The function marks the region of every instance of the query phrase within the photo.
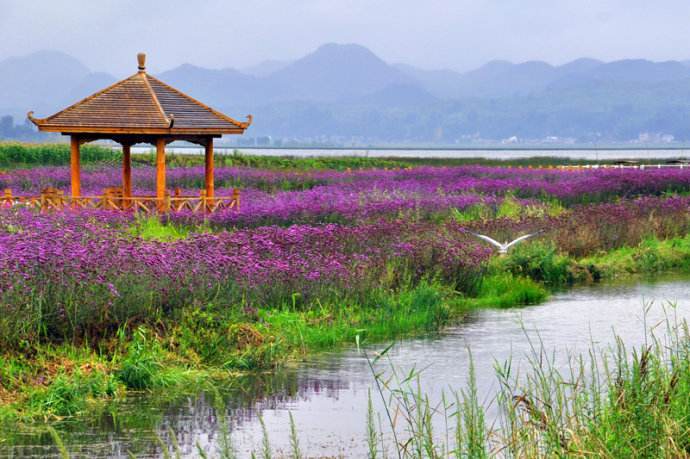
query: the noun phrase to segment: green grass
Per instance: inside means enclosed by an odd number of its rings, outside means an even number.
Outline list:
[[[323,170],[327,169],[343,171],[349,169],[384,168],[405,168],[421,166],[460,166],[471,165],[525,167],[543,167],[569,165],[600,164],[614,164],[617,160],[602,160],[598,161],[557,157],[533,157],[513,159],[495,159],[475,157],[463,158],[427,158],[389,157],[346,156],[330,157],[315,157],[273,156],[255,155],[235,149],[232,154],[217,154],[215,158],[216,164],[220,166],[238,166],[268,169],[299,170]],[[203,165],[203,156],[180,153],[167,155],[168,164],[174,167]],[[133,154],[133,160],[148,164],[154,164],[156,154],[152,153]],[[642,164],[652,164],[663,163],[665,159],[646,158],[638,161]]]
[[[544,199],[542,203],[531,205],[522,205],[513,195],[509,193],[504,198],[499,206],[492,206],[482,203],[472,205],[462,210],[455,208],[450,209],[450,215],[452,219],[458,223],[463,224],[480,221],[486,222],[492,219],[499,218],[504,218],[517,221],[524,218],[542,218],[547,216],[554,217],[561,215],[565,210],[563,206],[558,200],[552,199]]]
[[[163,223],[158,216],[138,216],[131,225],[129,229],[131,234],[147,240],[155,240],[165,242],[175,241],[187,238],[192,233],[202,233],[211,231],[209,227],[203,225],[190,226],[192,225],[178,225],[169,222]]]
[[[487,276],[482,279],[478,296],[471,298],[463,298],[457,301],[462,308],[479,308],[494,307],[503,308],[524,305],[536,304],[545,300],[548,296],[548,290],[541,284],[527,277],[521,277],[508,273],[500,273]]]
[[[557,157],[534,157],[511,159],[496,159],[475,157],[463,158],[440,158],[388,157],[349,156],[327,157],[309,157],[252,155],[250,150],[235,149],[232,154],[216,154],[216,161],[217,165],[232,166],[241,166],[271,169],[313,170],[326,169],[339,170],[373,168],[403,168],[421,166],[453,166],[476,165],[494,166],[537,167],[566,165],[601,164],[614,164],[618,160],[602,160],[598,161]],[[169,163],[174,166],[180,166],[203,165],[203,159],[202,155],[178,154],[169,155]],[[133,155],[140,161],[153,164],[156,155],[152,153]],[[642,164],[653,164],[666,161],[652,158],[637,160]]]
[[[367,305],[324,305],[319,309],[304,311],[296,311],[286,307],[281,310],[262,310],[259,315],[269,328],[277,332],[276,343],[305,352],[332,348],[344,343],[371,341],[379,341],[416,333],[438,330],[450,320],[453,314],[447,293],[441,285],[424,283],[398,294],[390,292],[380,291],[370,297]]]
[[[612,278],[628,274],[653,274],[672,270],[684,272],[690,272],[690,234],[684,236],[661,241],[653,238],[644,240],[637,247],[625,247],[583,259],[579,261],[579,265],[595,271],[601,278]]]
[[[42,166],[50,166],[67,165],[70,161],[70,144],[34,144],[10,142],[12,143],[0,142],[0,168],[20,168]],[[80,150],[81,162],[86,164],[96,162],[119,163],[121,159],[121,151],[102,146],[91,144],[84,144]]]
[[[0,410],[0,420],[6,421],[24,417],[29,418],[46,415],[59,417],[75,415],[102,401],[115,398],[123,393],[124,386],[114,377],[110,363],[89,348],[63,344],[59,346],[45,345],[31,355],[20,354],[0,356],[0,390],[11,395]]]
[[[550,288],[556,289],[576,283],[583,283],[634,275],[653,275],[671,271],[678,272],[690,272],[690,235],[663,240],[652,238],[645,239],[635,247],[623,247],[580,259],[576,259],[560,253],[552,243],[538,241],[516,246],[507,257],[497,257],[492,260],[489,271],[493,273],[509,273],[539,282]]]
[[[402,167],[405,166],[398,161],[380,158],[344,157],[316,157],[300,158],[285,156],[260,156],[244,154],[235,149],[232,154],[216,154],[215,163],[220,166],[237,166],[267,169],[302,170],[323,170],[327,169],[343,171],[350,169],[377,168],[389,168]],[[203,165],[203,156],[199,155],[179,154],[174,154],[169,157],[169,164],[174,167],[195,166]],[[155,155],[151,153],[136,155],[136,159],[152,164],[155,160]]]
[[[522,276],[554,288],[574,282],[572,273],[577,262],[571,258],[558,252],[556,247],[552,243],[537,241],[518,245],[511,250],[508,256],[494,258],[491,263],[490,270],[497,273],[511,273],[516,276]]]

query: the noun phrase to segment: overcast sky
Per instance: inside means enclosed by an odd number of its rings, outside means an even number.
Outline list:
[[[217,0],[0,0],[0,59],[44,49],[60,50],[77,57],[93,70],[104,70],[121,77],[135,69],[135,53],[143,49],[149,56],[148,67],[153,71],[162,71],[185,62],[215,68],[248,66],[267,59],[287,60],[297,58],[328,42],[364,44],[387,62],[403,62],[426,68],[471,69],[495,58],[514,61],[543,60],[556,64],[584,56],[608,60],[635,58],[662,60],[690,58],[690,0],[484,0],[247,0],[243,1]]]

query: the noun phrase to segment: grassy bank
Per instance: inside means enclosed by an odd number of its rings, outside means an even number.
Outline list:
[[[621,247],[607,251],[602,251],[580,259],[560,253],[552,242],[536,242],[517,247],[508,257],[492,259],[491,270],[497,272],[509,272],[516,276],[522,276],[541,283],[548,287],[555,288],[581,283],[586,283],[632,276],[653,275],[670,271],[684,273],[690,273],[690,234],[662,240],[651,238],[645,238],[638,245]]]
[[[296,297],[291,303],[271,308],[228,308],[210,304],[200,308],[185,308],[173,319],[164,319],[155,327],[139,327],[132,333],[126,333],[124,327],[111,339],[94,342],[33,345],[28,352],[6,354],[0,358],[1,401],[0,418],[10,421],[75,415],[100,401],[121,397],[128,390],[152,390],[193,385],[206,378],[230,377],[238,371],[267,369],[291,359],[299,359],[310,353],[352,343],[387,340],[409,335],[438,330],[462,311],[454,305],[452,292],[439,284],[423,282],[417,286],[397,293],[383,290],[371,294],[367,303],[322,303],[320,307],[304,310],[298,307]]]
[[[664,241],[646,240],[636,247],[628,247],[577,260],[559,254],[550,246],[536,243],[519,247],[507,257],[492,259],[474,295],[463,295],[439,282],[427,281],[397,290],[373,290],[365,301],[322,301],[318,307],[301,308],[298,296],[275,307],[230,307],[212,304],[182,309],[172,317],[161,317],[156,325],[142,326],[132,332],[123,327],[111,338],[77,343],[47,344],[26,347],[23,353],[10,353],[0,357],[0,418],[7,422],[70,416],[96,408],[105,401],[117,399],[132,390],[184,389],[194,387],[208,379],[233,377],[238,372],[264,369],[320,351],[358,342],[378,342],[437,330],[455,320],[468,310],[481,307],[508,307],[542,302],[551,290],[578,283],[623,276],[656,273],[669,270],[687,271],[690,266],[690,240],[689,236]]]

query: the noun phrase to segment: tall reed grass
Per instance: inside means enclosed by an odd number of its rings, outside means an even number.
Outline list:
[[[617,336],[614,345],[601,349],[593,343],[587,353],[568,356],[564,364],[538,340],[531,340],[531,351],[521,372],[514,361],[497,362],[494,368],[499,387],[496,397],[486,404],[480,402],[473,366],[470,366],[467,387],[442,396],[440,401],[432,402],[419,384],[418,373],[399,374],[394,367],[387,372],[374,367],[386,351],[372,360],[372,371],[387,412],[396,412],[385,432],[398,432],[396,439],[387,445],[394,452],[382,457],[381,450],[376,450],[376,457],[421,458],[457,457],[462,458],[498,457],[517,458],[585,457],[628,458],[677,458],[690,456],[690,335],[687,320],[678,318],[674,305],[668,304],[664,323],[646,325],[645,343],[640,348],[630,348]],[[492,420],[489,415],[496,410],[498,417]],[[434,430],[439,426],[446,426],[439,433]],[[646,305],[645,317],[651,306]]]

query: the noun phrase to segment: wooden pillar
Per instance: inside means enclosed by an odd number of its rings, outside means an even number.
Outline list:
[[[165,138],[158,138],[156,141],[156,196],[159,208],[165,209],[166,186],[165,153]]]
[[[124,207],[129,207],[131,203],[130,199],[132,195],[131,168],[131,145],[127,144],[123,144],[122,147],[123,155],[122,172],[123,198],[125,198],[123,202]]]
[[[70,160],[71,182],[71,191],[72,197],[80,197],[80,149],[79,138],[73,134],[71,137]]]
[[[205,147],[205,189],[207,198],[214,198],[214,161],[213,142],[213,138],[209,138],[207,143]]]

